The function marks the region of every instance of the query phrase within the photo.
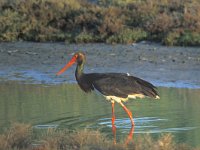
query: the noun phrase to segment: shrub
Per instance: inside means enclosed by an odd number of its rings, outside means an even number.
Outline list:
[[[163,32],[164,33],[168,32],[173,26],[173,18],[167,14],[165,13],[163,13],[156,16],[156,17],[146,24],[145,25],[146,30],[151,33],[156,34]]]
[[[119,32],[119,31],[123,29],[123,26],[125,23],[123,12],[122,10],[116,7],[109,7],[105,9],[104,8],[102,15],[103,15],[101,23],[98,28],[99,35],[100,34],[106,34],[104,35],[109,36]]]
[[[82,32],[75,37],[75,42],[78,43],[85,43],[94,42],[95,40],[94,36],[92,34],[88,33],[85,31],[83,32]]]
[[[172,32],[168,32],[164,38],[162,42],[164,44],[169,46],[178,45],[178,41],[180,37],[180,32],[178,31],[170,31]]]
[[[115,35],[110,36],[107,40],[106,42],[109,43],[122,43],[127,44],[134,43],[139,41],[144,40],[147,38],[147,33],[141,29],[126,29],[122,30],[122,31]]]
[[[0,41],[16,41],[18,39],[20,28],[21,30],[21,26],[20,25],[22,21],[23,23],[23,19],[19,13],[9,9],[8,9],[3,12],[2,13],[0,19],[0,27],[1,25],[0,31],[1,35],[0,33]]]
[[[150,23],[148,22],[150,21],[157,15],[159,11],[158,8],[160,8],[155,5],[155,3],[154,5],[155,1],[150,1],[146,0],[144,1],[129,3],[127,6],[127,7],[129,11],[128,25],[129,24],[131,26],[143,28],[145,28],[146,24]]]
[[[167,0],[163,1],[155,0],[100,0],[96,1],[68,0],[36,0],[38,1],[30,0],[18,0],[12,1],[0,0],[0,41],[15,41],[19,40],[34,41],[57,41],[80,42],[96,42],[119,43],[130,43],[139,41],[143,39],[158,41],[168,45],[184,45],[199,46],[200,21],[200,1],[194,0],[189,1],[187,0]],[[178,32],[182,30],[185,32]]]
[[[178,45],[187,46],[191,45],[189,46],[195,46],[200,45],[200,33],[196,32],[186,31],[179,37],[178,44]]]

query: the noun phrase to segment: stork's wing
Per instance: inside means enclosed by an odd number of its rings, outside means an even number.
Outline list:
[[[121,73],[109,73],[101,74],[97,73],[93,73],[91,74],[87,74],[88,81],[93,85],[93,87],[106,96],[115,96],[119,97],[126,98],[129,96],[127,95],[138,94],[143,94],[144,96],[148,96],[153,98],[157,98],[155,97],[159,95],[158,94],[155,89],[155,86],[148,82],[139,78],[125,74]]]

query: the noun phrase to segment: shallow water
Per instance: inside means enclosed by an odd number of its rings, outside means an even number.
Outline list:
[[[67,83],[63,84],[52,85],[46,84],[25,84],[18,81],[0,82],[0,124],[1,130],[11,122],[23,122],[32,123],[37,128],[59,127],[64,128],[89,128],[98,129],[112,137],[111,122],[111,104],[105,100],[106,99],[99,94],[94,92],[89,94],[83,93],[76,84],[71,84]],[[134,120],[136,125],[135,128],[135,135],[146,133],[152,134],[156,136],[162,133],[173,133],[177,142],[184,142],[194,146],[200,146],[200,108],[199,98],[200,96],[200,89],[167,88],[161,87],[158,88],[161,98],[160,100],[142,99],[130,100],[126,105],[133,113]],[[124,138],[129,132],[131,126],[129,118],[120,106],[116,104],[115,112],[116,116],[117,138],[120,139]]]

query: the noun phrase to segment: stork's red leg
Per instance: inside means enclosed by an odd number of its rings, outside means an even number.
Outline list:
[[[132,125],[133,127],[134,125],[134,121],[133,120],[131,111],[121,102],[119,102],[120,104],[126,112],[128,115],[131,121]]]
[[[112,103],[112,125],[114,125],[115,120],[114,107],[115,102],[114,101],[110,103]]]
[[[114,107],[114,100],[112,103],[112,129],[114,140],[114,144],[116,144],[116,127],[114,123],[115,121]]]

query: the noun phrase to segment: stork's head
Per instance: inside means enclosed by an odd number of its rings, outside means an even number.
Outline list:
[[[65,71],[76,62],[77,62],[78,65],[80,65],[85,62],[85,54],[81,52],[76,52],[71,59],[60,71],[56,73],[56,75],[60,75],[61,74]]]

